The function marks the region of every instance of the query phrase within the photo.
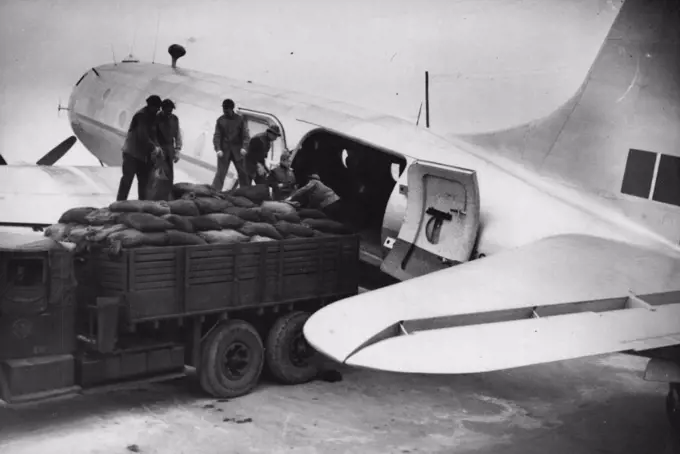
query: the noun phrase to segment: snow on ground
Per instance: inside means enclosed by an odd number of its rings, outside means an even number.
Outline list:
[[[318,381],[300,386],[281,386],[265,382],[250,395],[228,401],[204,397],[191,378],[132,390],[89,395],[18,410],[0,409],[0,453],[27,454],[46,452],[54,454],[100,454],[138,452],[146,454],[309,453],[411,453],[578,454],[671,453],[664,404],[666,386],[641,380],[645,359],[616,355],[557,363],[502,372],[461,376],[433,376],[399,375],[341,368],[345,378],[336,384]]]

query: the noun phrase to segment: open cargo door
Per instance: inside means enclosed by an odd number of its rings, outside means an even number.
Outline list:
[[[434,272],[458,263],[468,261],[474,247],[479,225],[480,212],[479,193],[476,173],[471,170],[419,161],[414,161],[400,177],[392,197],[407,197],[406,213],[397,238],[383,237],[383,247],[390,249],[381,266],[382,271],[400,280],[405,280]]]

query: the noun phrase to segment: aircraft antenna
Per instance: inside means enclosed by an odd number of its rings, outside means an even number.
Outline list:
[[[115,51],[113,46],[112,43],[110,45],[112,53],[112,54],[114,65],[117,65],[115,54]]]
[[[425,71],[425,105],[426,123],[426,127],[429,129],[430,125],[429,92],[429,71]]]
[[[158,38],[160,22],[160,17],[161,13],[160,9],[158,10],[157,21],[156,33],[155,38],[154,47],[152,59],[152,64],[155,63],[155,58],[157,47]]]
[[[423,102],[421,101],[418,113],[416,125],[418,126],[422,111]]]
[[[136,37],[139,24],[139,22],[138,21],[135,25],[135,28],[133,34],[133,38],[130,46],[129,55],[132,56],[133,54],[133,49],[136,41]]]

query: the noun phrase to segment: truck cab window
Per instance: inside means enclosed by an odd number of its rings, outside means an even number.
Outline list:
[[[11,259],[7,265],[7,276],[6,274],[7,283],[15,286],[26,287],[42,285],[44,280],[44,260],[40,259]]]

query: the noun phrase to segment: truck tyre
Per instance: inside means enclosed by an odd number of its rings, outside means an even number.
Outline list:
[[[316,353],[304,337],[302,328],[311,314],[304,312],[293,312],[282,316],[275,321],[268,334],[266,348],[266,360],[267,368],[273,378],[284,384],[300,384],[308,382],[317,376],[318,370],[315,360]]]
[[[264,363],[264,350],[261,338],[253,326],[243,320],[230,320],[219,324],[212,332],[203,343],[200,366],[198,373],[201,386],[205,391],[215,397],[226,398],[238,397],[249,393],[258,383]]]
[[[669,387],[669,391],[666,398],[666,406],[667,416],[672,428],[674,436],[680,437],[680,384],[676,383],[671,383]]]
[[[217,396],[216,391],[212,387],[207,377],[206,368],[203,364],[203,360],[206,353],[202,347],[201,355],[200,364],[197,370],[197,375],[201,389],[212,396]]]

